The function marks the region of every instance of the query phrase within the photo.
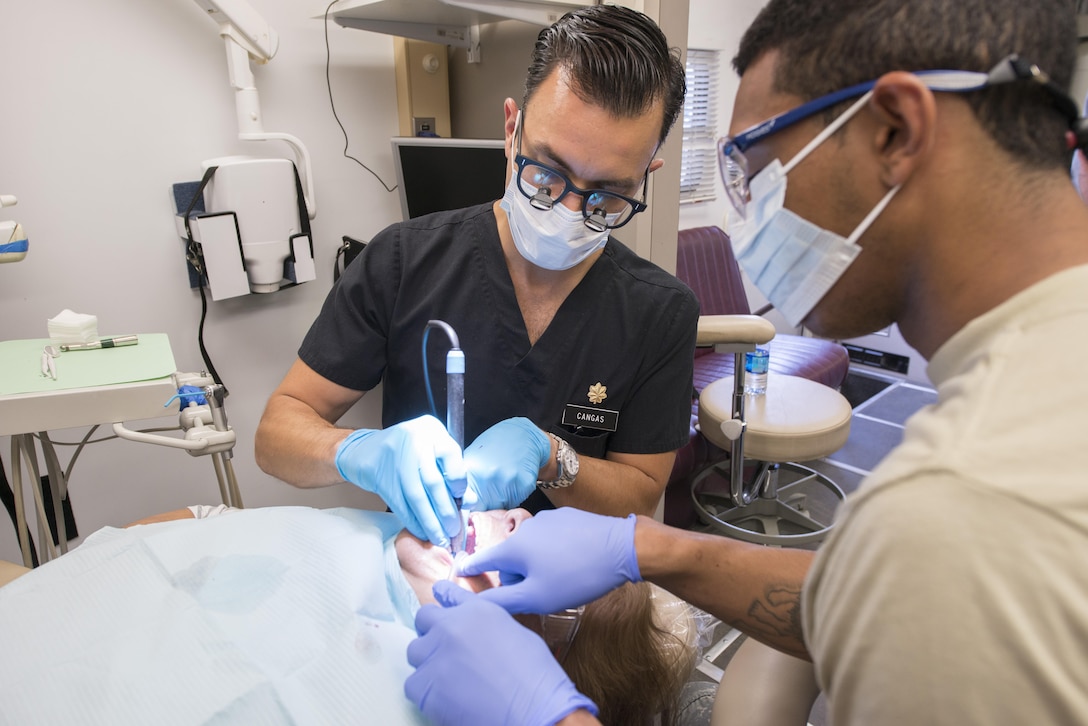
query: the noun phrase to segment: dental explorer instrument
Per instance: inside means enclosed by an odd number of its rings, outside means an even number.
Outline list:
[[[104,338],[97,341],[82,343],[74,343],[61,346],[61,350],[66,352],[70,351],[100,349],[135,345],[138,344],[138,335],[126,335],[110,338]]]

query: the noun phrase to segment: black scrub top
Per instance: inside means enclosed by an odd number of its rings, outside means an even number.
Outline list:
[[[456,333],[465,356],[465,446],[497,421],[520,415],[567,440],[581,454],[603,459],[608,451],[651,454],[676,450],[687,442],[689,436],[693,357],[698,310],[696,297],[683,283],[612,239],[578,286],[572,291],[536,344],[531,346],[506,265],[491,204],[453,211],[441,212],[392,225],[376,236],[345,270],[302,343],[298,356],[315,371],[341,386],[366,392],[383,382],[382,420],[385,427],[431,412],[445,422],[447,334],[437,328],[427,334],[428,375],[436,410],[430,410],[421,349],[428,320],[447,322]],[[539,491],[526,505],[532,510],[551,506]]]

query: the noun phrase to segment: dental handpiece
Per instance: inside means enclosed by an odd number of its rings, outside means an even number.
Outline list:
[[[464,446],[464,387],[465,357],[462,350],[455,347],[448,352],[446,360],[447,384],[447,430],[463,452]],[[453,538],[451,545],[452,554],[456,555],[465,552],[466,540],[465,518],[462,512],[462,497],[455,497],[454,500],[461,522],[459,533]]]

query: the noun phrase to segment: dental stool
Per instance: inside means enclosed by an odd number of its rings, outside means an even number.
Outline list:
[[[676,276],[696,294],[701,310],[700,326],[721,316],[752,315],[762,318],[770,305],[755,311],[749,304],[741,271],[726,232],[716,225],[680,230],[678,234]],[[733,375],[735,355],[718,344],[730,342],[727,335],[701,338],[695,351],[693,365],[693,392],[688,443],[678,450],[664,497],[662,517],[666,524],[685,529],[699,524],[699,519],[691,500],[691,479],[710,464],[725,461],[729,453],[710,442],[698,430],[698,398],[705,387],[722,378]],[[837,342],[812,336],[777,332],[770,325],[758,341],[770,350],[769,372],[797,376],[838,390],[846,378],[850,362],[847,350]]]
[[[698,517],[703,524],[729,537],[766,545],[792,546],[816,544],[828,534],[837,506],[846,496],[831,478],[798,463],[828,456],[843,446],[849,435],[852,410],[848,401],[835,389],[812,380],[770,372],[765,395],[744,395],[743,380],[730,375],[707,385],[700,394],[698,407],[699,429],[709,442],[730,453],[728,460],[708,466],[691,479],[691,498]],[[760,318],[754,318],[761,326],[747,319],[738,322],[747,327],[747,332],[728,331],[723,338],[733,342],[717,346],[736,355],[734,370],[743,370],[744,353],[774,337],[773,325]],[[743,316],[719,316],[722,325],[735,325]],[[722,330],[712,336],[722,340]]]

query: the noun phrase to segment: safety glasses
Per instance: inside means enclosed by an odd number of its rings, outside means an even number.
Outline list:
[[[558,662],[562,665],[578,630],[585,609],[585,605],[574,608],[570,608],[558,613],[540,615],[541,627],[541,634],[545,642]]]
[[[867,95],[875,86],[877,81],[872,80],[845,88],[807,102],[755,125],[736,135],[723,137],[718,142],[718,161],[721,178],[727,195],[734,209],[745,219],[749,195],[749,167],[745,152],[757,142],[845,101]],[[1078,109],[1070,97],[1036,66],[1013,54],[1005,58],[988,73],[944,70],[920,71],[914,73],[934,92],[969,92],[996,85],[1024,80],[1038,83],[1050,96],[1056,108],[1073,123],[1078,118]],[[843,124],[833,122],[817,138],[795,156],[798,161]],[[847,112],[839,116],[843,123],[853,114]]]

